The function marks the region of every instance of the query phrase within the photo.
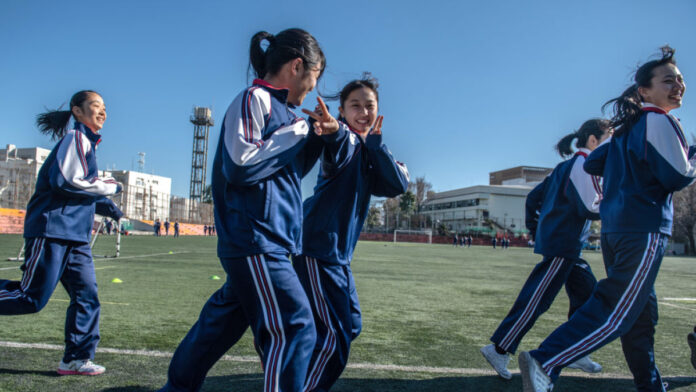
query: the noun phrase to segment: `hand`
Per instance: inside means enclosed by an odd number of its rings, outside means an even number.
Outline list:
[[[379,115],[376,120],[369,134],[380,135],[382,134],[381,128],[382,128],[383,119],[383,115]]]
[[[332,134],[338,131],[339,127],[337,120],[330,114],[328,109],[323,101],[321,97],[317,97],[318,105],[314,112],[310,111],[306,109],[302,109],[303,112],[311,117],[316,121],[314,124],[314,130],[317,135],[327,135]]]

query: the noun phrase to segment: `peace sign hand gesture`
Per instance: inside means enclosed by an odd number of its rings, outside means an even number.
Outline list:
[[[376,120],[369,134],[380,135],[382,134],[381,128],[382,128],[383,119],[383,115],[379,115]]]
[[[318,104],[314,112],[306,109],[302,109],[303,112],[317,121],[314,124],[314,130],[317,135],[327,135],[332,134],[338,131],[339,125],[336,119],[330,114],[328,109],[323,101],[321,97],[317,97]]]

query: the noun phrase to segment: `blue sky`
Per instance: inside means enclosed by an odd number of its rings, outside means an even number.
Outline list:
[[[248,47],[251,36],[261,29],[274,33],[290,27],[302,27],[316,36],[327,56],[328,67],[319,88],[331,94],[366,70],[380,80],[380,112],[384,115],[383,138],[397,159],[407,164],[413,178],[424,175],[437,191],[488,183],[488,172],[520,165],[553,166],[561,159],[552,150],[555,143],[590,117],[601,116],[601,103],[620,94],[628,86],[632,71],[667,42],[677,49],[677,62],[688,84],[683,108],[676,111],[687,133],[696,134],[696,117],[689,87],[690,76],[696,74],[696,1],[652,1],[521,2],[511,1],[352,1],[348,2],[288,1],[239,2],[225,1],[122,1],[116,2],[3,0],[0,5],[0,145],[53,147],[53,143],[35,129],[35,116],[46,108],[57,108],[79,89],[94,89],[102,93],[109,111],[99,152],[99,168],[137,169],[137,152],[146,152],[146,171],[173,178],[173,194],[188,196],[193,128],[188,121],[193,105],[212,106],[216,125],[211,131],[209,153],[211,161],[223,115],[230,102],[247,84]],[[314,107],[313,93],[303,106]],[[337,103],[329,103],[335,113]],[[312,177],[305,186],[311,189]]]

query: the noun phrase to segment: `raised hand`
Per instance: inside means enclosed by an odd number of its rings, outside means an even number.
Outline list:
[[[318,105],[314,112],[306,109],[302,109],[303,112],[317,121],[314,124],[314,130],[317,135],[327,135],[332,134],[338,131],[339,127],[337,120],[330,114],[328,109],[323,101],[321,97],[317,97]]]
[[[382,128],[383,119],[383,115],[379,115],[376,120],[369,134],[380,135],[382,134],[381,128]]]

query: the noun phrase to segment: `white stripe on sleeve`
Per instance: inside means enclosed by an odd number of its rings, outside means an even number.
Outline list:
[[[269,92],[257,87],[252,87],[239,95],[229,107],[225,117],[225,132],[224,139],[225,147],[230,157],[237,166],[250,166],[279,155],[291,148],[306,136],[309,130],[307,122],[302,119],[274,131],[272,135],[266,140],[262,139],[265,126],[265,117],[270,115],[272,102]]]
[[[690,161],[687,156],[688,146],[684,147],[679,139],[685,140],[682,132],[672,121],[677,121],[676,119],[672,120],[666,115],[655,113],[648,113],[647,117],[646,132],[646,139],[669,164],[680,174],[687,177],[696,177],[696,156]]]
[[[116,194],[118,190],[118,185],[112,178],[101,178],[95,177],[90,180],[86,179],[88,172],[88,163],[86,157],[91,149],[91,143],[85,135],[76,130],[70,130],[66,134],[61,143],[57,153],[57,161],[61,173],[68,183],[79,190],[97,195],[101,195],[106,196]]]
[[[598,199],[598,195],[591,175],[590,175],[584,171],[583,166],[585,159],[583,156],[579,155],[573,164],[570,175],[570,180],[577,191],[586,209],[593,213],[599,213],[599,203],[595,203]]]

